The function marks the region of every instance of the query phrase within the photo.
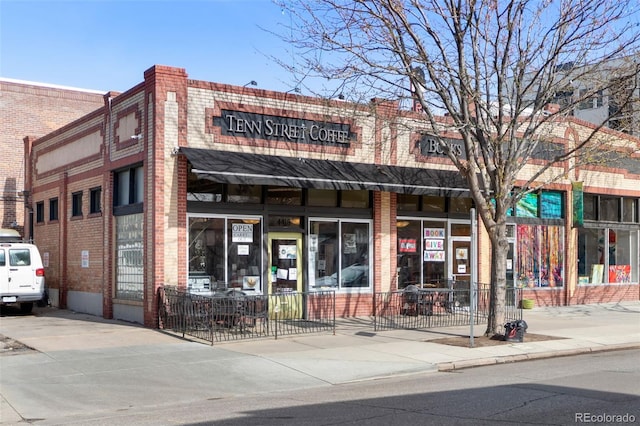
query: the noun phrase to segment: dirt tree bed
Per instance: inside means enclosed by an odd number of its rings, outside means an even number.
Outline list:
[[[482,336],[474,336],[474,347],[481,347],[505,345],[515,343],[512,341],[504,341],[503,336],[497,335],[492,337]],[[470,341],[469,336],[454,336],[449,337],[427,340],[427,342],[447,345],[465,347],[469,347]],[[533,342],[564,339],[562,337],[543,335],[539,334],[525,333],[523,342]]]

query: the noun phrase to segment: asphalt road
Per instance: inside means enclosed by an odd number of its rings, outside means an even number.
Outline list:
[[[557,425],[631,423],[640,424],[640,350],[627,350],[474,368],[446,373],[432,373],[314,388],[301,391],[259,393],[238,397],[198,401],[190,404],[162,405],[82,417],[67,417],[51,418],[35,424],[94,425],[203,425],[211,424],[229,426],[262,425],[368,425]]]

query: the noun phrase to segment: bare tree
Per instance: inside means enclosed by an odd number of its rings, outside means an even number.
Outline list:
[[[308,78],[321,77],[329,88],[357,102],[359,96],[414,100],[423,112],[425,129],[436,137],[452,162],[466,179],[475,205],[492,243],[491,296],[488,335],[503,332],[508,247],[506,219],[508,213],[524,195],[562,177],[568,168],[589,161],[603,161],[600,125],[574,143],[549,149],[550,133],[581,103],[618,89],[620,80],[638,82],[639,9],[635,0],[321,0],[280,1],[280,6],[292,19],[281,34],[295,50],[296,65],[283,63],[299,78],[295,86],[304,85]],[[464,145],[466,156],[457,156],[439,136],[445,131],[456,131]],[[617,112],[629,106],[632,98],[628,91],[615,93]],[[523,174],[523,168],[542,156],[544,160]],[[615,79],[608,78],[612,62],[615,66]],[[575,81],[589,82],[579,90],[575,89]]]

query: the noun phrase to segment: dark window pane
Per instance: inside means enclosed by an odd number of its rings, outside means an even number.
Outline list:
[[[346,190],[341,192],[341,207],[348,208],[370,208],[369,197],[369,191],[365,190]]]
[[[623,198],[623,215],[622,222],[631,222],[635,223],[638,222],[637,214],[638,204],[638,200],[634,198]]]
[[[52,221],[58,220],[58,198],[54,198],[49,200],[49,220]]]
[[[334,190],[308,189],[308,205],[318,207],[337,207],[338,203],[338,192]]]
[[[418,195],[398,194],[397,197],[397,211],[418,211],[419,209],[420,198]]]
[[[449,207],[449,213],[469,213],[473,205],[472,199],[470,198],[454,197],[456,198],[450,198]]]
[[[427,196],[423,196],[422,205],[422,211],[429,212],[440,212],[444,213],[446,209],[446,197]]]
[[[590,194],[583,194],[583,216],[585,220],[597,220],[597,203],[598,197],[594,195]]]
[[[616,197],[605,197],[601,196],[600,199],[600,220],[605,221],[612,221],[616,222],[620,220],[620,198]]]
[[[82,192],[72,193],[72,217],[82,216]]]
[[[249,185],[230,184],[228,187],[228,202],[233,203],[244,203],[257,204],[261,203],[262,197],[262,187],[258,185]]]
[[[90,213],[92,214],[101,212],[101,188],[94,188],[90,190]]]
[[[267,189],[267,204],[278,205],[287,205],[300,206],[302,203],[302,188],[281,187],[269,186]]]
[[[44,221],[44,202],[38,202],[36,205],[36,222],[39,223],[43,223]]]

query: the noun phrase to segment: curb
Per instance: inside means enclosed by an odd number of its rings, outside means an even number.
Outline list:
[[[441,363],[436,364],[437,371],[442,372],[447,372],[469,368],[492,365],[535,360],[594,353],[623,350],[640,349],[640,342],[634,342],[632,343],[626,343],[562,350],[544,351],[542,352],[494,357],[490,357]]]

